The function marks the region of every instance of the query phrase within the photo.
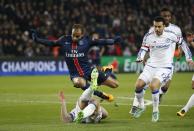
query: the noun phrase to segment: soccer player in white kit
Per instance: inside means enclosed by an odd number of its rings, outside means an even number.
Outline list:
[[[191,54],[187,46],[183,41],[182,37],[177,37],[177,35],[170,31],[166,31],[164,30],[165,26],[165,21],[163,17],[157,16],[153,21],[154,31],[147,33],[144,37],[141,49],[140,50],[137,57],[137,62],[143,62],[145,54],[149,51],[149,54],[150,58],[146,65],[145,66],[143,71],[140,75],[136,82],[135,97],[137,98],[139,107],[133,115],[133,117],[137,118],[141,116],[145,109],[143,87],[148,83],[152,92],[152,98],[153,106],[152,121],[156,123],[159,119],[159,88],[166,83],[169,79],[173,72],[173,59],[176,43],[180,45],[186,55],[186,59],[188,63],[193,63]]]
[[[94,92],[97,88],[97,84],[98,72],[96,68],[94,68],[91,74],[91,83],[90,87],[85,90],[84,91],[78,100],[77,100],[75,108],[72,109],[69,113],[67,112],[66,101],[65,101],[63,92],[60,93],[61,105],[61,118],[64,123],[76,122],[77,123],[99,123],[101,119],[105,119],[108,115],[108,113],[105,108],[102,107],[97,100],[93,99],[92,96]]]
[[[172,18],[172,14],[170,10],[171,9],[169,9],[165,7],[160,10],[160,15],[164,18],[165,22],[165,26],[164,30],[167,31],[171,32],[177,35],[177,37],[182,37],[182,33],[180,28],[176,25],[171,23]],[[160,87],[159,94],[159,102],[161,102],[163,94],[165,94],[169,88],[172,78],[173,74],[172,72],[172,76],[171,74],[170,79],[165,83],[167,84],[165,84]],[[131,109],[129,113],[131,114],[135,114],[134,113],[139,105],[138,104],[137,99],[138,98],[134,97],[133,104]],[[154,27],[151,27],[149,30],[150,33],[154,31]],[[146,90],[148,86],[147,84],[144,88]],[[180,52],[181,52],[180,48],[178,48]],[[147,59],[146,60],[147,62]]]

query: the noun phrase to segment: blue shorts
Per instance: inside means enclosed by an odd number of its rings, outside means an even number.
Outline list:
[[[110,75],[108,75],[103,72],[99,70],[98,69],[99,74],[98,79],[98,85],[100,85],[105,81],[106,81],[109,76]],[[90,71],[88,72],[90,73],[88,73],[83,76],[79,76],[79,74],[70,75],[71,81],[73,78],[80,77],[81,77],[88,81],[91,81],[91,74],[92,70]]]

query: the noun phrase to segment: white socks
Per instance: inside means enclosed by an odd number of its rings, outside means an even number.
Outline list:
[[[90,100],[92,96],[94,91],[89,87],[90,88],[88,88],[84,91],[80,97],[80,100],[83,101],[89,101]]]
[[[135,96],[134,100],[136,98],[138,103],[137,104],[139,103],[139,108],[145,109],[143,108],[145,108],[144,101],[144,94],[143,90],[139,93],[135,93]]]
[[[138,100],[135,94],[134,98],[132,107],[133,106],[138,107],[139,105]]]
[[[134,96],[133,105],[131,106],[139,107],[138,99],[137,99],[136,95]],[[142,93],[143,91],[143,95],[144,95],[146,90],[147,90],[148,87],[147,83],[144,87]]]
[[[185,111],[186,113],[193,105],[194,107],[194,93],[190,98],[188,102],[187,103],[183,108]]]
[[[153,92],[152,91],[152,96],[153,108],[153,112],[159,112],[159,91],[157,90]]]
[[[94,104],[90,104],[86,107],[85,107],[83,111],[82,111],[84,115],[83,118],[84,118],[88,117],[92,115],[96,109],[96,106]]]

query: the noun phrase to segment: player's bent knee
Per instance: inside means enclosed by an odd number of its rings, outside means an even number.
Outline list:
[[[86,81],[82,78],[74,78],[73,81],[74,87],[79,88],[81,88],[85,86],[86,85]]]
[[[119,85],[118,81],[113,79],[110,77],[102,84],[105,85],[106,85],[112,88],[117,88]]]
[[[136,81],[135,87],[139,89],[143,88],[146,84],[143,80],[139,79]]]
[[[89,102],[89,104],[94,104],[97,108],[99,106],[99,102],[97,100],[93,99],[92,98]]]
[[[119,85],[118,81],[116,81],[112,83],[112,85],[113,83],[112,88],[117,88]]]

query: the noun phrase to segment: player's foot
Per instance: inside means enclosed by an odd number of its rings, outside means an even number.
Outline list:
[[[159,94],[159,104],[161,104],[162,100],[163,94]]]
[[[153,112],[152,115],[152,122],[157,122],[159,119],[159,112]]]
[[[107,94],[103,92],[103,96],[104,95],[108,98],[106,100],[110,102],[114,101],[114,96],[111,94]]]
[[[81,123],[83,119],[84,114],[83,113],[81,110],[78,114],[76,119],[75,120],[76,123]]]
[[[138,118],[142,115],[145,110],[145,108],[141,108],[137,107],[137,109],[135,113],[133,115],[134,118]]]
[[[62,90],[59,94],[60,100],[62,102],[64,102],[64,94]]]
[[[91,77],[91,86],[90,86],[93,90],[97,90],[98,86],[97,79],[98,81],[98,76],[99,74],[97,68],[95,68],[92,70]]]
[[[131,111],[130,109],[129,114],[134,115],[138,108],[137,106],[132,106]]]
[[[113,70],[113,66],[111,65],[107,65],[109,66],[104,66],[102,67],[102,71],[105,72],[107,70],[111,70],[112,71]]]
[[[177,116],[184,117],[186,113],[184,109],[181,109],[181,110],[177,112]]]

